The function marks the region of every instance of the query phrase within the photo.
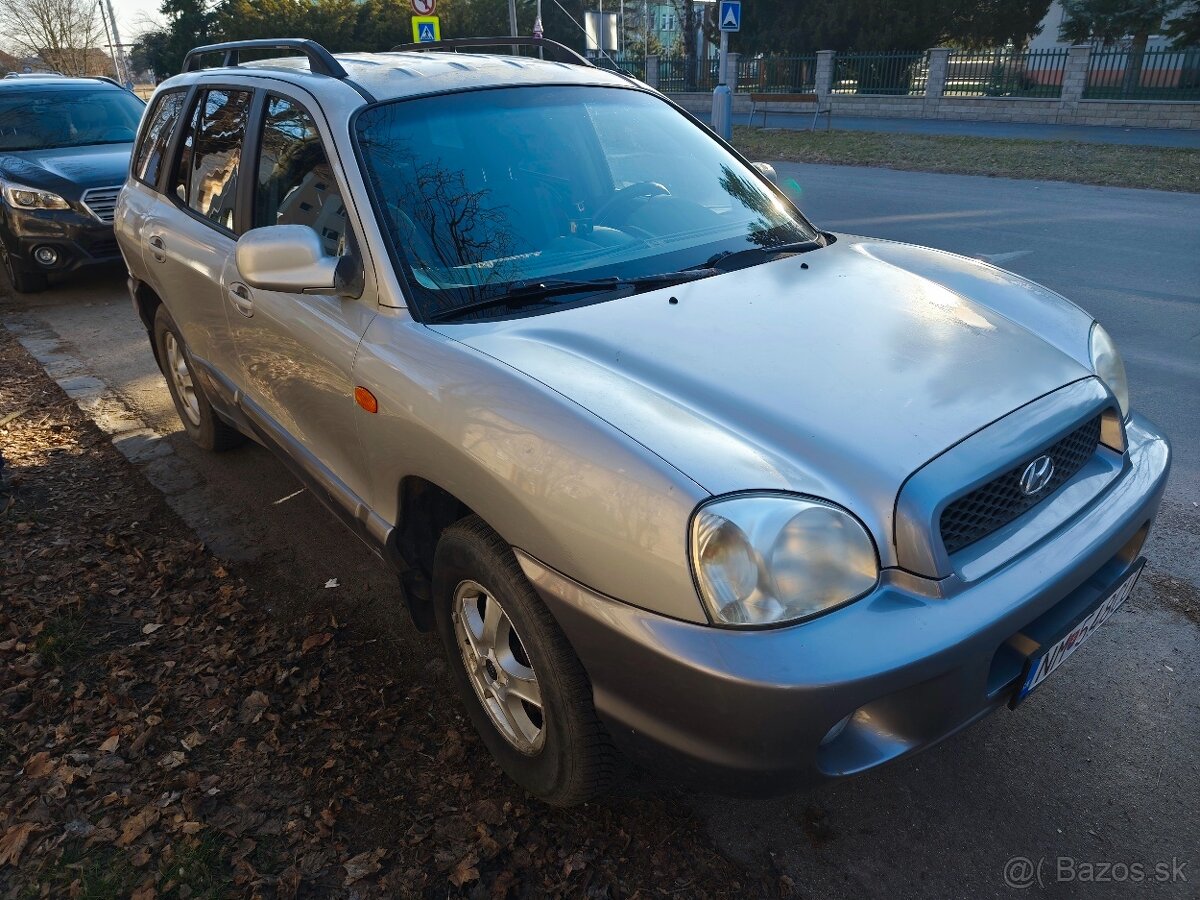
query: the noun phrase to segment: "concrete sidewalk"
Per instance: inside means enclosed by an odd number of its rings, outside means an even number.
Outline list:
[[[937,135],[956,135],[995,138],[1008,138],[1180,148],[1200,148],[1200,130],[1038,124],[903,118],[890,118],[839,116],[835,105],[831,128],[838,130]],[[771,112],[767,114],[767,127],[791,130],[807,130],[812,123],[813,117],[811,112]],[[735,125],[749,125],[749,115],[734,114]],[[755,117],[755,126],[762,126],[763,116],[760,111]],[[826,126],[823,116],[817,127],[819,131]]]

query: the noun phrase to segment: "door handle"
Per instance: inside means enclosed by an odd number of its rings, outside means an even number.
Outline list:
[[[235,282],[229,288],[229,294],[232,303],[239,313],[248,318],[253,316],[253,304],[249,290],[243,283]]]
[[[149,238],[148,242],[155,260],[163,263],[166,259],[165,252],[165,244],[160,236],[155,235]]]

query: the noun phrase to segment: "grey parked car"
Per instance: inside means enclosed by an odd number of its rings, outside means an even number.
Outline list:
[[[1107,333],[1092,317],[1053,292],[976,260],[915,246],[821,231],[757,168],[645,84],[597,68],[551,42],[503,37],[335,57],[307,40],[244,42],[193,50],[183,73],[160,86],[145,117],[115,223],[133,295],[187,432],[204,448],[227,449],[247,434],[274,450],[331,510],[397,571],[415,624],[440,631],[464,702],[485,743],[514,780],[552,804],[578,803],[602,789],[620,752],[715,790],[767,792],[864,771],[938,742],[1001,706],[1019,704],[1124,601],[1143,565],[1140,554],[1168,476],[1167,441],[1131,408],[1123,363]],[[242,49],[298,50],[302,56],[239,64]],[[536,51],[527,58],[475,52],[498,42]],[[220,68],[200,68],[208,54],[224,54]]]

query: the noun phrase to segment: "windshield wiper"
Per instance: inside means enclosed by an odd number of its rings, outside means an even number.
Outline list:
[[[519,281],[512,283],[504,293],[433,314],[430,321],[442,321],[458,318],[476,311],[502,306],[516,308],[540,304],[552,297],[578,293],[606,292],[628,288],[636,289],[668,286],[721,274],[719,270],[708,267],[627,278],[617,276],[588,280],[547,279]]]
[[[780,255],[804,253],[819,249],[825,246],[823,242],[816,240],[804,240],[763,247],[753,247],[735,251],[724,251],[711,257],[703,264],[705,268],[716,268],[724,272],[738,267],[742,264],[752,265]]]

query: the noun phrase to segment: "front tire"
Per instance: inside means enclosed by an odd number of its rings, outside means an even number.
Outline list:
[[[246,437],[219,417],[208,400],[200,384],[196,381],[190,355],[177,326],[164,305],[160,304],[156,310],[153,334],[158,357],[178,415],[188,435],[200,448],[211,451],[222,451],[241,445]]]
[[[594,708],[590,682],[571,646],[523,574],[509,546],[477,516],[469,516],[444,531],[435,554],[433,585],[436,621],[462,699],[481,738],[506,773],[521,786],[552,806],[574,806],[604,791],[612,776],[616,754]]]

